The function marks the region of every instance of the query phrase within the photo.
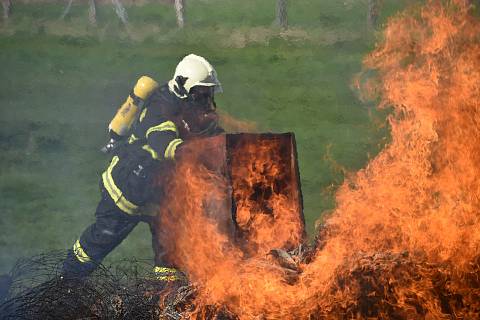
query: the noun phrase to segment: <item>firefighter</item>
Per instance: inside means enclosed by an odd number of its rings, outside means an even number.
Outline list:
[[[141,221],[150,222],[152,233],[156,230],[152,225],[152,220],[144,211],[149,204],[156,201],[155,196],[162,193],[155,186],[155,176],[181,153],[182,144],[191,137],[215,135],[223,131],[218,125],[214,94],[222,91],[216,72],[207,60],[191,53],[177,65],[173,79],[161,86],[152,78],[145,76],[140,78],[127,99],[118,111],[109,126],[110,140],[102,150],[113,155],[108,167],[103,173],[100,180],[101,198],[95,213],[96,221],[85,230],[69,251],[63,266],[63,276],[83,277],[90,274],[106,255],[110,253],[135,227]],[[180,273],[171,265],[161,259],[156,249],[155,270],[158,280],[171,281],[178,280]]]

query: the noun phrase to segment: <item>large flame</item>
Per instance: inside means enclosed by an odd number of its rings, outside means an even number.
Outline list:
[[[188,179],[171,179],[168,188],[170,197],[165,203],[161,217],[162,241],[176,262],[200,288],[196,305],[223,305],[242,319],[290,319],[360,317],[372,316],[388,318],[393,314],[365,310],[362,299],[375,299],[376,307],[396,311],[399,318],[448,318],[446,314],[475,319],[480,313],[479,298],[480,290],[478,260],[480,250],[480,22],[472,16],[465,1],[442,2],[430,1],[419,11],[405,12],[391,19],[386,28],[383,43],[365,59],[365,67],[377,70],[381,87],[381,107],[393,107],[393,115],[389,118],[392,139],[388,146],[362,170],[344,183],[336,194],[337,208],[326,220],[324,234],[312,261],[301,266],[302,272],[295,283],[286,283],[282,270],[267,262],[264,249],[252,255],[235,245],[228,233],[208,212],[214,208],[229,216],[224,190],[229,186],[223,175],[212,169],[219,166],[214,150],[207,151],[212,155],[205,166],[193,167],[189,161],[180,162],[175,173]],[[286,238],[284,232],[276,234],[255,236],[263,241]],[[439,294],[439,278],[444,279],[442,288],[452,295]],[[383,296],[371,297],[384,291],[384,297],[395,296],[394,300],[381,302]],[[249,216],[250,212],[243,212],[240,218]],[[382,282],[380,287],[371,286]],[[289,231],[295,233],[295,226]]]

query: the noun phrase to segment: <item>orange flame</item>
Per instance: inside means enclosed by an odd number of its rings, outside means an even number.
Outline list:
[[[256,255],[264,255],[274,248],[293,248],[303,240],[303,220],[300,220],[299,213],[302,209],[299,205],[299,195],[295,195],[292,199],[288,196],[293,192],[292,188],[296,187],[292,180],[298,178],[291,175],[296,173],[290,162],[285,160],[291,156],[289,145],[282,145],[281,141],[271,140],[247,141],[254,140],[255,135],[249,139],[245,139],[235,145],[230,161],[232,179],[233,197],[236,208],[236,223],[243,242],[247,244],[244,249],[250,252],[254,251]]]
[[[398,310],[400,318],[448,318],[447,314],[474,319],[479,316],[480,274],[478,260],[480,252],[480,22],[470,15],[468,6],[462,1],[447,2],[429,1],[418,14],[406,12],[391,19],[385,31],[385,40],[365,61],[366,67],[378,70],[382,97],[380,107],[393,106],[394,112],[390,117],[392,141],[368,166],[346,181],[337,193],[337,208],[326,220],[326,233],[312,261],[301,266],[302,272],[295,284],[288,284],[281,269],[275,267],[265,259],[265,250],[254,250],[248,254],[234,243],[223,223],[211,215],[214,210],[220,216],[229,216],[225,190],[229,186],[223,175],[212,169],[224,170],[215,148],[206,146],[208,157],[201,159],[207,165],[192,167],[199,155],[192,152],[187,159],[193,160],[178,163],[176,174],[188,179],[171,179],[168,185],[169,197],[162,212],[159,225],[163,231],[162,241],[176,263],[200,289],[196,304],[224,306],[243,319],[363,318],[367,316],[359,301],[368,298],[369,289],[361,283],[383,278],[386,289],[375,289],[372,294],[385,291],[379,298],[378,306]],[[251,242],[284,245],[294,227],[290,226],[276,234],[262,234],[261,227]],[[244,203],[239,214],[240,224],[249,220],[256,209],[254,204]],[[442,288],[458,295],[440,296],[434,282],[445,277]],[[237,173],[252,183],[257,177],[247,167]],[[379,259],[384,263],[392,263],[390,268],[364,267],[367,262],[374,266]],[[409,251],[411,259],[394,258],[404,251]],[[379,310],[374,316],[388,318],[388,313]],[[382,304],[381,300],[391,294],[396,298]],[[249,154],[234,161],[248,162]],[[261,150],[254,161],[263,161]],[[457,304],[448,305],[448,300],[456,298]],[[386,255],[384,260],[377,257],[379,253]],[[412,299],[420,304],[414,306]]]

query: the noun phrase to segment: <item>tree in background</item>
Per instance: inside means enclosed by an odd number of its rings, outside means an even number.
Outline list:
[[[276,11],[276,24],[282,29],[287,29],[288,27],[287,3],[287,0],[277,0]]]
[[[96,16],[96,1],[94,0],[89,0],[89,21],[91,25],[96,25],[97,21]]]
[[[72,3],[73,3],[73,0],[68,0],[67,4],[60,18],[62,20],[67,16],[70,11]]]
[[[381,4],[382,6],[381,0],[368,0],[368,5],[367,22],[367,26],[369,30],[373,30],[376,28],[380,12]]]
[[[126,10],[119,0],[111,0],[114,7],[114,9],[117,15],[122,22],[123,24],[127,25],[128,23],[128,16]],[[89,20],[92,25],[94,25],[97,23],[96,12],[96,1],[94,0],[89,0]],[[60,18],[63,20],[69,13],[73,2],[73,0],[68,0],[67,4]]]
[[[3,19],[6,20],[9,18],[11,8],[11,4],[10,0],[2,0],[3,12]]]
[[[112,4],[113,4],[115,8],[115,12],[122,22],[122,23],[126,25],[128,22],[128,17],[127,13],[125,9],[119,0],[112,0]]]
[[[177,24],[179,28],[183,28],[185,24],[185,5],[186,0],[175,0],[174,7],[175,5],[176,16],[177,20]]]

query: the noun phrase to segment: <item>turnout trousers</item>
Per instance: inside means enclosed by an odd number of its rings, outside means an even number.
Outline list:
[[[67,257],[63,265],[63,275],[67,277],[81,277],[89,275],[107,255],[125,239],[136,226],[141,221],[149,223],[152,236],[152,244],[155,254],[155,266],[165,265],[161,260],[160,249],[155,238],[155,229],[153,220],[151,216],[129,215],[120,210],[114,202],[104,187],[100,182],[101,198],[95,213],[96,221],[88,227],[85,230],[80,237],[75,243],[72,249],[68,251]]]

